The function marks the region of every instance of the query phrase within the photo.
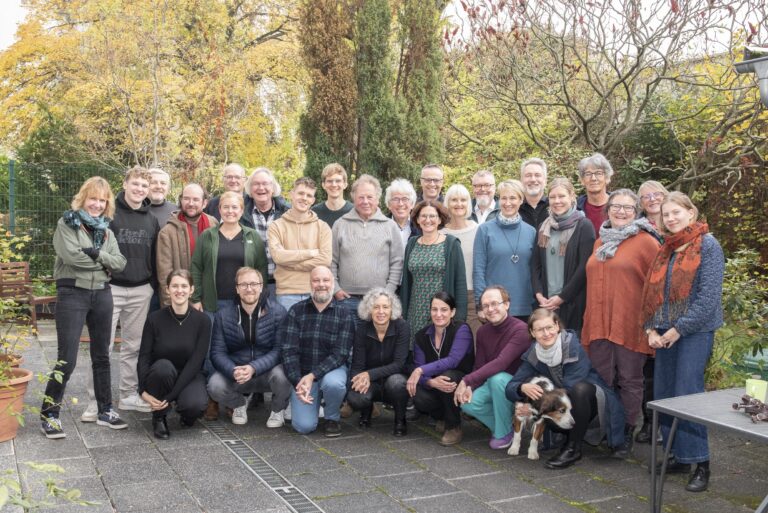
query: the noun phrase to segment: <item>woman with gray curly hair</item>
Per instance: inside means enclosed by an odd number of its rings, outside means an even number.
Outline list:
[[[407,434],[405,413],[408,399],[406,384],[405,367],[409,349],[410,329],[408,323],[402,319],[402,306],[397,296],[384,288],[378,287],[367,292],[358,306],[358,313],[363,322],[358,325],[355,337],[352,362],[350,371],[351,381],[350,389],[346,397],[348,404],[355,410],[360,411],[360,427],[370,427],[373,402],[377,400],[392,404],[395,414],[393,436],[403,436]]]

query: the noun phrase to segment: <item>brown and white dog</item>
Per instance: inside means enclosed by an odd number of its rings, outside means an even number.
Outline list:
[[[572,405],[565,389],[555,387],[551,380],[542,376],[537,376],[528,381],[528,383],[536,384],[545,392],[537,401],[526,397],[524,402],[516,403],[514,422],[514,433],[512,443],[508,450],[508,455],[518,455],[520,450],[522,428],[526,425],[531,425],[532,436],[528,452],[528,459],[535,460],[539,459],[538,446],[542,439],[545,428],[545,420],[549,419],[562,429],[571,429],[575,422],[571,413]],[[522,410],[530,410],[529,414],[523,415],[517,414]]]

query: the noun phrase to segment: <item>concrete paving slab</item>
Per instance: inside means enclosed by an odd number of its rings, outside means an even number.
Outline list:
[[[507,471],[501,471],[501,472],[489,475],[451,479],[448,481],[454,486],[465,491],[486,502],[498,501],[535,495],[543,493],[539,488],[529,483],[524,482],[517,478],[511,473]]]
[[[458,454],[462,454],[465,452],[460,445],[458,446],[446,447],[442,446],[434,439],[427,437],[422,437],[409,440],[388,440],[383,442],[388,447],[406,455],[410,458],[416,459],[433,458],[439,456],[445,456]]]
[[[345,468],[304,474],[294,476],[290,479],[296,486],[312,499],[344,495],[352,493],[367,492],[374,490],[375,484],[364,479],[355,474],[351,469]]]
[[[459,492],[448,495],[444,495],[435,497],[428,497],[416,499],[408,499],[404,500],[404,504],[415,511],[421,513],[443,513],[446,511],[459,511],[477,513],[495,513],[498,511],[493,508],[464,492]]]
[[[373,437],[366,434],[360,434],[348,437],[344,439],[327,439],[319,440],[315,443],[332,454],[339,457],[343,457],[380,454],[389,451],[389,448]]]
[[[176,473],[171,468],[166,461],[159,459],[148,459],[143,461],[135,461],[125,462],[117,460],[102,463],[98,466],[98,470],[106,486],[110,487],[140,483],[164,481],[170,482],[178,480]]]
[[[341,464],[338,459],[318,449],[312,451],[296,453],[275,455],[269,458],[269,462],[276,470],[284,475],[291,475],[328,470],[339,468]]]
[[[209,482],[188,483],[189,490],[199,503],[203,510],[210,513],[216,511],[229,513],[246,511],[250,511],[255,509],[272,511],[287,510],[285,503],[270,490],[257,481],[254,476],[254,482],[246,482],[239,480],[233,480],[228,483],[217,483]]]
[[[204,511],[190,494],[188,490],[179,482],[158,481],[160,482],[146,482],[113,486],[108,489],[114,503],[115,510],[121,513],[143,511],[173,511],[189,513]]]
[[[528,513],[584,513],[584,509],[567,503],[546,494],[538,494],[514,499],[490,502],[489,505],[493,507],[497,510],[504,513],[519,513],[523,512]]]
[[[375,478],[370,479],[379,486],[383,491],[394,498],[403,500],[417,498],[430,497],[456,493],[460,491],[448,482],[429,472],[420,472]]]
[[[405,506],[383,493],[377,491],[365,493],[330,497],[323,498],[316,501],[318,505],[326,512],[343,513],[358,513],[362,511],[369,513],[396,513],[409,511]]]
[[[425,465],[435,474],[446,479],[476,475],[485,475],[503,471],[501,467],[483,461],[471,455],[463,454],[454,454],[432,458],[427,458],[419,460]]]
[[[426,465],[420,462],[409,459],[401,453],[393,451],[381,453],[371,456],[370,455],[350,457],[345,458],[345,462],[358,473],[365,476],[380,476],[400,474],[407,472],[420,472],[427,469]]]

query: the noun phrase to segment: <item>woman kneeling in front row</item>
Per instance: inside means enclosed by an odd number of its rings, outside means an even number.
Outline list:
[[[349,405],[355,410],[360,410],[360,427],[369,428],[374,400],[380,400],[393,405],[395,415],[393,435],[402,437],[407,433],[405,416],[408,397],[406,385],[405,367],[409,349],[410,328],[407,322],[402,319],[402,307],[398,298],[383,288],[374,288],[365,295],[358,307],[358,315],[366,321],[358,325],[356,330],[351,368],[351,386],[346,398]]]
[[[525,396],[533,400],[540,398],[543,392],[539,386],[528,382],[535,376],[548,377],[556,387],[565,389],[572,404],[572,415],[576,424],[567,433],[567,441],[559,453],[545,462],[548,468],[557,469],[566,468],[582,458],[581,446],[591,422],[596,417],[607,420],[600,430],[606,433],[608,445],[613,448],[620,446],[624,439],[624,411],[618,395],[602,380],[592,366],[574,331],[563,329],[558,314],[543,308],[534,311],[528,322],[529,332],[536,342],[522,357],[523,362],[506,388],[506,397],[511,401],[522,401]],[[602,436],[594,441],[599,442]]]
[[[197,418],[202,417],[207,405],[206,381],[202,369],[210,342],[211,324],[207,315],[191,307],[189,299],[194,289],[191,274],[186,270],[176,270],[170,273],[166,281],[171,305],[149,314],[144,327],[137,368],[139,381],[139,394],[151,406],[154,437],[167,440],[169,433],[166,417],[174,400],[183,426],[191,427]]]

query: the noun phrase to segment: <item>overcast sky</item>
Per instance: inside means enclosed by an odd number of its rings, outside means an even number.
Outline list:
[[[2,0],[2,16],[0,16],[0,50],[4,49],[11,45],[15,40],[15,35],[18,23],[22,21],[26,12],[21,6],[21,0]]]

